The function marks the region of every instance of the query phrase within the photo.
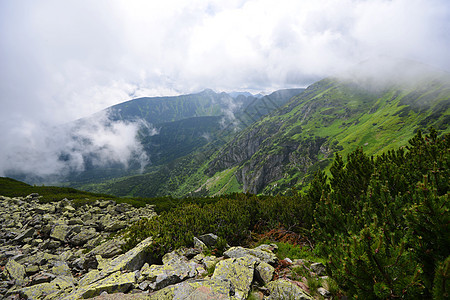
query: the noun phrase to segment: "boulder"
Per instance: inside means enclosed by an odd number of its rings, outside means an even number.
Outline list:
[[[229,281],[233,287],[235,292],[234,296],[238,299],[246,299],[250,290],[250,287],[253,280],[254,270],[256,262],[253,257],[245,256],[243,257],[226,259],[222,261],[217,264],[212,277],[213,280]]]
[[[100,255],[104,258],[110,258],[118,255],[123,253],[121,246],[125,243],[123,239],[124,238],[119,237],[107,241],[94,248],[90,253],[92,255]]]
[[[167,263],[163,265],[153,265],[149,266],[148,264],[144,265],[140,272],[140,276],[138,282],[142,282],[144,281],[148,282],[148,286],[153,290],[158,290],[170,285],[180,282],[188,278],[195,277],[197,273],[196,268],[197,264],[193,262],[188,262],[184,260],[180,259],[172,259]]]
[[[136,280],[134,272],[124,273],[124,274],[120,271],[118,271],[103,279],[93,283],[86,287],[81,289],[78,293],[74,293],[70,299],[77,299],[76,296],[80,295],[84,298],[88,298],[96,296],[103,292],[111,293],[120,292],[126,292],[135,284]]]
[[[52,230],[50,234],[50,237],[61,242],[65,242],[67,236],[69,232],[70,228],[69,226],[65,225],[61,224],[63,225],[56,225]]]
[[[134,248],[112,260],[109,266],[102,271],[103,273],[110,274],[120,270],[139,270],[143,265],[145,261],[146,252],[152,243],[152,238],[150,237],[141,242]]]
[[[95,237],[100,233],[96,232],[95,228],[89,227],[83,227],[83,229],[77,234],[70,239],[70,243],[76,246],[80,246],[85,244],[87,242]]]
[[[196,237],[193,238],[194,247],[198,249],[205,250],[207,249],[207,247],[205,243],[204,243]]]
[[[13,259],[9,259],[5,266],[5,269],[10,278],[16,282],[16,285],[21,285],[24,283],[24,279],[26,274],[25,267],[22,265],[18,263]]]
[[[8,292],[9,295],[14,294],[18,294],[27,299],[60,299],[74,287],[73,278],[67,278],[63,276],[58,276],[54,281],[34,285],[29,287],[25,287],[17,290],[13,290]]]
[[[200,236],[198,236],[198,239],[206,245],[206,246],[211,247],[215,246],[216,242],[217,244],[218,237],[217,235],[210,233],[209,234],[205,234]]]
[[[155,293],[150,295],[149,299],[154,300],[172,299],[175,300],[190,300],[213,299],[223,300],[228,299],[238,299],[234,297],[234,290],[229,281],[225,281],[208,279],[201,279],[203,280],[187,281],[172,285],[160,290]]]
[[[321,263],[312,263],[310,267],[311,271],[312,271],[318,275],[321,276],[325,276],[326,274],[326,266]]]
[[[272,280],[275,269],[275,268],[267,263],[263,262],[260,262],[255,268],[255,273],[256,277],[261,283],[265,285],[266,284]]]
[[[278,260],[276,256],[272,251],[266,250],[262,248],[249,249],[238,246],[239,247],[232,247],[223,253],[224,257],[229,258],[237,258],[241,257],[250,256],[254,258],[257,262],[261,262],[262,261],[272,265],[276,264],[277,260]]]
[[[271,299],[277,300],[278,299],[287,299],[310,300],[315,299],[307,293],[301,288],[293,282],[283,279],[279,279],[275,281],[269,282],[266,286],[270,292],[270,296],[263,298],[268,300]]]
[[[28,228],[20,234],[15,238],[14,237],[14,242],[22,243],[24,240],[24,239],[33,237],[35,230],[34,228]]]

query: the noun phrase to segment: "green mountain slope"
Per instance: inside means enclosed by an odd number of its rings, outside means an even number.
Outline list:
[[[209,164],[207,169],[210,176],[227,169],[234,168],[237,180],[243,185],[243,190],[258,193],[264,192],[268,193],[282,191],[294,186],[301,187],[305,184],[305,179],[317,169],[327,167],[335,152],[344,155],[361,146],[367,154],[373,155],[405,144],[417,129],[432,126],[443,132],[449,132],[450,110],[450,80],[446,78],[432,78],[410,87],[393,85],[379,89],[370,89],[363,85],[334,78],[325,79],[312,85],[304,92],[278,111],[258,122],[240,133],[225,147],[217,155]]]
[[[122,196],[152,196],[171,195],[177,197],[188,195],[215,195],[239,191],[255,193],[275,194],[292,188],[301,189],[308,185],[312,174],[319,169],[327,169],[333,157],[337,153],[344,156],[358,147],[363,148],[366,154],[373,155],[405,145],[418,129],[426,129],[432,126],[442,133],[449,133],[450,111],[450,75],[410,61],[396,61],[385,64],[381,61],[368,61],[342,75],[324,79],[313,84],[281,107],[274,96],[268,101],[250,102],[244,110],[236,110],[230,126],[213,136],[210,143],[201,143],[185,156],[174,156],[166,163],[148,168],[146,174],[126,177],[104,182],[100,185],[82,186],[94,191],[111,193]],[[242,130],[233,130],[241,125]]]

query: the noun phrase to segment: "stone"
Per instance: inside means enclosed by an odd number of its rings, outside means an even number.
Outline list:
[[[22,285],[24,282],[24,280],[26,273],[25,267],[14,260],[13,259],[9,259],[5,266],[5,269],[7,273],[11,279],[15,280],[17,286],[18,285]]]
[[[34,209],[34,212],[38,214],[44,214],[51,213],[51,214],[55,213],[56,209],[55,205],[48,203],[46,204],[37,205]]]
[[[205,234],[200,236],[198,236],[198,239],[203,242],[206,246],[211,247],[215,246],[216,242],[217,244],[218,237],[217,235],[210,233],[209,234]]]
[[[88,241],[92,239],[98,235],[100,233],[96,232],[95,228],[89,227],[84,227],[81,231],[70,239],[70,243],[76,246],[80,246],[85,244]]]
[[[203,258],[203,263],[206,269],[212,269],[218,263],[219,259],[217,257],[213,256],[207,256]]]
[[[204,280],[187,281],[172,285],[158,291],[152,294],[148,299],[155,300],[171,299],[176,300],[197,300],[216,299],[220,300],[231,299],[238,299],[233,297],[234,293],[233,287],[231,286],[230,282],[210,279],[202,279]]]
[[[311,271],[312,271],[318,275],[321,276],[325,276],[326,274],[326,266],[321,263],[312,263],[310,267]]]
[[[266,299],[270,300],[273,299],[275,300],[280,299],[288,299],[309,300],[313,300],[314,298],[297,285],[290,281],[283,279],[277,279],[279,280],[269,282],[266,286],[270,292],[270,295]]]
[[[216,280],[229,281],[234,288],[235,292],[235,297],[238,299],[246,299],[250,290],[250,287],[253,280],[254,270],[256,262],[252,257],[247,256],[243,257],[226,259],[221,261],[217,264],[213,275],[211,279]]]
[[[194,246],[194,247],[202,250],[206,250],[207,248],[207,246],[200,240],[196,237],[193,238]]]
[[[71,271],[68,265],[65,261],[55,261],[51,270],[51,273],[57,275],[72,276]]]
[[[82,221],[80,218],[73,218],[69,220],[68,221],[68,225],[84,225],[83,219]]]
[[[319,287],[317,290],[318,293],[324,297],[326,297],[327,298],[332,296],[332,295],[329,291],[322,287]]]
[[[112,239],[105,242],[94,248],[90,253],[92,255],[100,255],[104,258],[110,258],[118,255],[123,253],[121,246],[125,243],[123,239],[124,238],[118,237],[113,239]]]
[[[183,260],[178,260],[174,259],[170,260],[168,264],[160,265],[154,265],[148,266],[148,264],[144,265],[140,272],[140,276],[138,282],[146,281],[150,282],[149,287],[153,290],[158,290],[170,285],[180,282],[188,278],[195,277],[197,273],[196,268],[196,264],[193,262],[187,262]]]
[[[10,291],[8,294],[19,294],[27,299],[61,299],[65,294],[73,289],[74,285],[73,281],[69,278],[63,277],[65,276],[61,276],[50,282],[38,284],[32,286]]]
[[[112,260],[108,268],[102,271],[105,273],[112,273],[121,270],[139,270],[143,265],[145,261],[146,252],[152,243],[152,238],[150,237],[141,242],[135,247],[124,254],[123,254]]]
[[[113,221],[109,223],[104,227],[104,229],[105,231],[110,232],[114,232],[125,228],[128,226],[127,222],[123,221]]]
[[[38,272],[39,272],[40,269],[38,265],[32,264],[34,265],[29,265],[25,267],[26,274],[28,275],[32,275]]]
[[[23,243],[24,241],[24,239],[33,237],[35,230],[34,228],[29,228],[26,230],[15,238],[14,237],[14,242]]]
[[[272,265],[275,265],[278,259],[274,253],[270,251],[262,249],[249,249],[238,246],[239,247],[232,247],[223,253],[224,257],[229,258],[237,258],[241,257],[250,256],[254,257],[258,262],[262,261]]]
[[[63,299],[72,299],[87,298],[94,297],[99,295],[103,292],[112,293],[121,292],[125,292],[132,288],[132,286],[136,283],[135,272],[124,273],[117,271],[109,276],[98,281],[94,282],[87,286],[82,287],[76,290],[68,295]]]
[[[277,253],[278,247],[276,244],[262,244],[258,246],[254,248],[254,249],[267,251],[275,253],[276,251]]]
[[[32,277],[31,280],[31,284],[34,285],[49,282],[50,282],[57,277],[54,274],[45,272],[40,272]]]
[[[52,230],[50,234],[50,237],[61,242],[65,242],[67,236],[69,232],[69,226],[65,225],[56,225]]]
[[[255,268],[255,274],[258,280],[265,285],[266,284],[272,280],[275,269],[274,267],[269,264],[264,262],[260,262]]]

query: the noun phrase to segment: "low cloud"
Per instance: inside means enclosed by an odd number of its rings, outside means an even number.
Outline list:
[[[254,93],[292,87],[304,87],[324,77],[337,74],[360,62],[381,55],[410,59],[450,72],[450,38],[450,6],[447,0],[281,0],[275,2],[271,0],[172,0],[162,1],[128,0],[98,1],[76,0],[59,1],[47,0],[0,1],[0,175],[15,167],[24,170],[36,167],[33,171],[45,174],[58,169],[63,170],[65,165],[51,157],[59,155],[60,145],[72,146],[79,153],[83,151],[61,132],[49,134],[66,122],[85,117],[118,103],[140,96],[166,96],[190,93],[209,88],[219,91],[250,91]],[[134,135],[135,124],[123,124],[116,128],[99,126],[99,143],[109,145],[105,148],[94,143],[85,147],[96,147],[112,157],[97,157],[95,161],[111,160],[126,164],[119,154],[129,155],[133,149],[115,141],[114,137],[123,136],[126,145],[135,145],[124,134]],[[73,154],[73,167],[77,168],[82,156]],[[94,138],[94,132],[84,132],[90,138]],[[35,160],[37,165],[29,163]]]
[[[157,130],[144,121],[138,120],[131,122],[118,121],[110,122],[106,110],[91,117],[57,127],[41,124],[37,125],[32,122],[26,122],[10,133],[15,136],[10,138],[3,146],[3,154],[0,161],[0,175],[17,174],[25,174],[30,178],[39,178],[45,181],[47,178],[60,179],[72,172],[82,172],[88,167],[104,167],[112,165],[119,165],[127,169],[131,161],[143,168],[149,163],[149,158],[145,152],[138,138],[139,132],[149,135],[158,134]]]

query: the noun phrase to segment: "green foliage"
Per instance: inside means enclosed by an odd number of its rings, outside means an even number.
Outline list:
[[[51,202],[60,200],[66,198],[74,200],[74,205],[81,205],[84,203],[94,201],[98,199],[112,199],[117,200],[120,202],[125,202],[127,201],[122,201],[117,197],[104,194],[84,192],[73,188],[48,186],[32,186],[22,182],[6,177],[0,177],[0,195],[11,197],[24,197],[30,194],[35,193],[42,195],[41,202]]]
[[[444,262],[439,263],[436,269],[435,277],[433,283],[433,298],[441,300],[442,299],[448,299],[450,296],[450,256],[445,259]]]
[[[336,281],[350,293],[366,299],[406,298],[411,299],[430,298],[433,287],[433,281],[438,282],[435,275],[437,267],[449,256],[450,242],[449,234],[448,193],[450,134],[439,138],[435,130],[431,129],[429,134],[424,136],[419,131],[411,141],[409,147],[390,151],[376,158],[369,158],[359,148],[348,155],[345,162],[337,155],[331,168],[330,189],[326,186],[324,178],[317,175],[311,186],[311,195],[305,197],[316,201],[314,216],[315,220],[312,230],[319,252],[328,257],[328,265],[330,273]],[[316,186],[325,186],[324,191],[319,201]]]
[[[215,198],[215,202],[207,203],[202,205],[198,203],[184,203],[168,211],[164,211],[157,217],[137,223],[129,228],[125,234],[127,241],[125,250],[129,249],[148,236],[152,236],[154,240],[151,251],[156,257],[160,257],[164,254],[182,246],[192,246],[194,236],[209,233],[213,233],[219,236],[221,242],[216,248],[224,247],[226,243],[233,245],[246,245],[250,240],[252,231],[263,232],[281,224],[292,230],[299,231],[303,223],[303,218],[301,198],[284,196],[270,197],[259,197],[255,195],[239,193]]]

